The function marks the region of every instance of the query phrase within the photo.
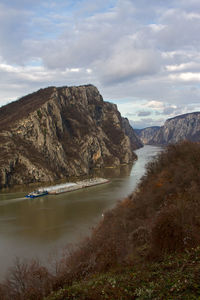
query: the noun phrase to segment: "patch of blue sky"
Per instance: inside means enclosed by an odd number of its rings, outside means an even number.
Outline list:
[[[27,63],[26,65],[30,67],[41,67],[43,64],[42,59],[41,59],[37,58],[39,59],[34,59],[28,62]]]
[[[139,105],[143,104],[142,105],[148,101],[140,99],[139,99],[135,97],[131,97],[132,96],[128,97],[124,97],[123,99],[116,99],[118,98],[110,99],[105,100],[108,101],[115,103],[118,103],[120,105],[125,105],[131,103],[133,104],[133,102],[135,106]]]
[[[41,6],[38,6],[38,13],[45,14],[51,14],[49,13],[64,15],[71,15],[75,11],[77,7],[77,3],[81,1],[74,1],[70,0],[66,1],[60,0],[56,0],[58,1],[51,1],[43,3]]]
[[[118,1],[116,0],[106,0],[108,1],[102,0],[95,0],[97,1],[91,0],[80,0],[76,8],[76,14],[80,17],[84,18],[88,18],[93,16],[96,14],[102,14],[107,12],[110,11],[116,7]]]
[[[29,35],[30,33],[32,38],[41,39],[56,39],[63,31],[66,27],[69,28],[74,25],[73,24],[73,17],[68,13],[66,11],[61,13],[55,12],[46,12],[42,13],[40,10],[40,12],[34,15],[29,26]]]
[[[132,99],[126,100],[120,100],[115,101],[111,100],[109,101],[117,104],[118,108],[122,114],[123,116],[127,116],[128,118],[128,114],[138,115],[137,114],[137,112],[144,109],[144,105],[145,105],[147,101],[145,100],[133,100],[133,97]]]
[[[56,1],[42,1],[40,5],[35,6],[33,10],[30,11],[31,13],[29,25],[29,33],[33,38],[37,38],[39,39],[43,38],[47,39],[52,38],[52,39],[57,38],[58,35],[62,33],[63,27],[68,26],[73,23],[73,14],[76,8],[76,2],[80,1],[68,1],[58,0]]]

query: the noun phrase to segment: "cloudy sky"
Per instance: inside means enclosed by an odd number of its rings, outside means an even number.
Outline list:
[[[105,100],[116,103],[122,115],[129,118],[135,128],[162,124],[168,118],[180,114],[200,110],[200,0],[61,0],[0,0],[0,106],[12,101],[24,95],[40,88],[50,86],[77,85],[90,83],[96,85]]]

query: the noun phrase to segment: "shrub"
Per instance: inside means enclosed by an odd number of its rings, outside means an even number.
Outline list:
[[[42,118],[42,114],[39,108],[37,111],[38,118],[41,119]]]
[[[39,262],[35,260],[30,261],[29,263],[21,261],[17,258],[15,264],[11,270],[6,280],[1,287],[2,297],[1,299],[5,300],[9,300],[13,299],[18,300],[38,300],[49,293],[51,291],[52,281],[52,277],[49,273],[45,267],[41,266]]]

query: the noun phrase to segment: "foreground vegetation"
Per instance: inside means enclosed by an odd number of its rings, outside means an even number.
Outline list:
[[[147,263],[146,265],[140,268],[132,266],[105,273],[93,275],[90,279],[84,280],[80,282],[75,282],[70,286],[66,286],[44,299],[47,300],[86,299],[128,299],[126,300],[135,299],[174,299],[186,299],[190,300],[195,299],[200,299],[200,286],[199,282],[200,276],[200,246],[180,254],[172,255],[165,255],[162,260]]]
[[[17,262],[6,281],[1,285],[1,299],[46,299],[50,300],[79,299],[200,299],[200,237],[199,233],[200,225],[200,143],[194,143],[184,142],[177,145],[171,145],[153,161],[148,165],[146,174],[139,185],[137,191],[118,204],[116,208],[106,213],[102,221],[93,231],[91,237],[82,242],[77,248],[67,253],[56,265],[54,272],[48,271],[37,262],[32,262],[28,264]]]

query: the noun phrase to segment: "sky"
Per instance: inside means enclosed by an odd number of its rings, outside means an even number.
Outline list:
[[[142,128],[157,125],[162,125],[166,119],[181,114],[200,110],[200,0],[61,0],[0,0],[0,106],[4,105],[38,89],[50,86],[65,86],[91,84],[96,86],[105,100],[115,103],[123,116],[129,119],[134,128]]]

